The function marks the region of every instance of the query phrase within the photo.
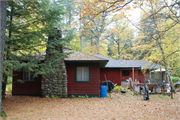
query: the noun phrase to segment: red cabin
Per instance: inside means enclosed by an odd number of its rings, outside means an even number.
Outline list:
[[[139,81],[140,83],[144,83],[148,76],[148,69],[144,75],[141,71],[141,69],[147,67],[147,68],[151,68],[155,64],[142,60],[116,60],[98,55],[88,55],[80,52],[74,51],[73,50],[74,53],[69,55],[67,59],[66,57],[64,61],[66,63],[67,77],[67,86],[68,94],[69,96],[74,95],[84,95],[95,96],[99,96],[100,82],[102,81],[109,80],[113,82],[114,84],[121,85],[121,81],[125,81],[131,77],[133,81]],[[27,73],[23,71],[14,71],[13,74],[13,81],[12,94],[15,95],[40,95],[41,93],[41,84],[42,76],[40,75],[35,79],[32,77],[30,73]],[[70,49],[65,49],[67,51],[73,51]],[[17,81],[21,80],[24,82],[19,82]],[[43,51],[43,55],[45,54]]]

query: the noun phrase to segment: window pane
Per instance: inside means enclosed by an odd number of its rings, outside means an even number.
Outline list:
[[[89,81],[89,67],[77,67],[77,81]]]
[[[30,75],[30,72],[23,71],[22,74],[23,74],[22,77],[23,75],[22,80],[25,81],[35,81],[35,78],[32,76],[34,76],[32,72]]]
[[[28,81],[29,80],[29,76],[28,72],[23,71],[23,79],[24,81]]]
[[[89,67],[84,67],[84,81],[89,81]]]
[[[77,67],[77,81],[82,81],[82,67]]]
[[[128,71],[123,71],[123,75],[125,76],[129,76],[130,74],[130,72]]]

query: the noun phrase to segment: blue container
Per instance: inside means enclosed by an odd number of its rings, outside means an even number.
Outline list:
[[[100,88],[100,97],[107,97],[107,86],[105,85],[101,85]]]

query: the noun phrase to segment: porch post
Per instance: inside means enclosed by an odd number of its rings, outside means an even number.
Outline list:
[[[121,68],[119,72],[120,76],[120,86],[121,84]]]
[[[134,81],[134,66],[132,70],[133,70],[132,76],[133,74],[133,83]]]
[[[134,66],[132,69],[132,76],[133,86],[133,90],[134,88]]]
[[[137,69],[137,81],[140,81],[138,80],[139,78],[139,73]]]
[[[161,71],[161,66],[160,68],[160,74],[159,72],[160,79],[162,86],[161,86],[161,91],[163,91],[163,94],[162,92],[160,93],[165,95],[165,91],[163,90],[162,89],[165,89],[163,87],[164,83],[163,83]]]

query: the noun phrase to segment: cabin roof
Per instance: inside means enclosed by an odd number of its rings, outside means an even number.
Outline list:
[[[108,62],[108,60],[103,58],[87,54],[80,52],[67,48],[63,48],[64,53],[72,53],[66,56],[68,57],[63,60],[67,61],[104,61]],[[46,52],[44,51],[45,52],[35,53],[37,54],[32,54],[33,57],[34,55],[37,59],[41,60],[44,60],[45,58]]]
[[[150,62],[149,62],[145,60],[117,60],[110,58],[95,54],[94,56],[100,57],[106,59],[110,60],[109,61],[106,65],[105,68],[133,68],[131,67],[138,68],[151,69],[155,69],[160,67],[160,65]]]
[[[103,64],[103,65],[100,66],[105,66],[105,68],[130,68],[135,67],[133,68],[148,69],[156,69],[161,67],[160,65],[150,62],[149,62],[145,60],[117,60],[100,55],[99,54],[91,55],[80,52],[64,47],[63,50],[66,53],[70,52],[72,53],[66,56],[68,57],[63,60],[66,62],[88,62],[86,61],[99,62]],[[39,53],[34,54],[31,56],[36,56],[36,58],[40,60],[44,60],[45,58],[46,52],[41,52]]]
[[[67,61],[108,61],[108,60],[103,58],[91,55],[80,52],[79,52],[72,50],[64,50],[64,52],[73,52],[73,53],[68,55],[68,57],[63,60]]]

